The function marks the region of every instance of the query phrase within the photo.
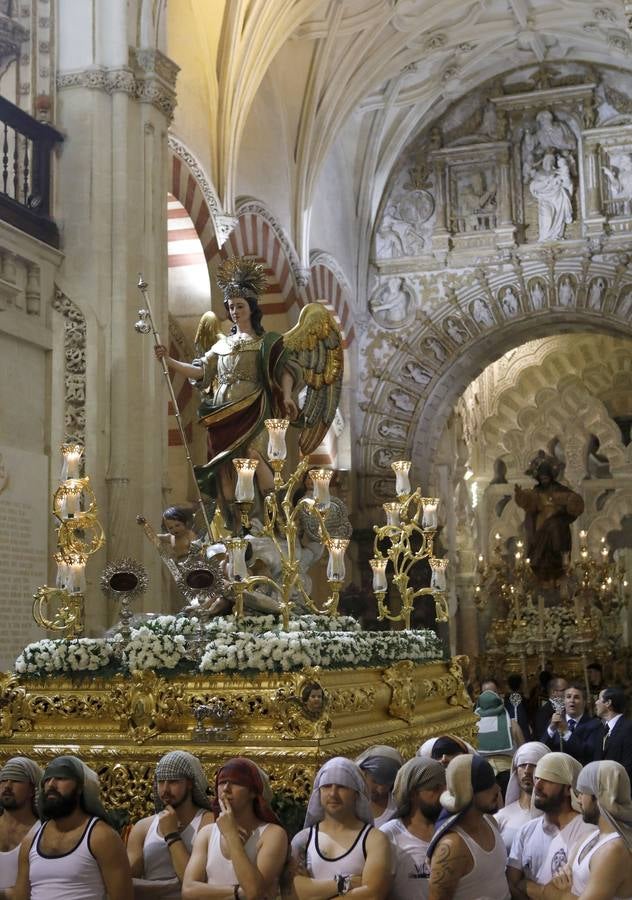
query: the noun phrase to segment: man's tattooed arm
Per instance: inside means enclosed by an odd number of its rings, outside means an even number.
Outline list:
[[[431,860],[431,871],[429,885],[429,900],[452,900],[457,888],[460,879],[472,870],[473,862],[471,854],[460,837],[454,833],[448,833],[439,842]]]

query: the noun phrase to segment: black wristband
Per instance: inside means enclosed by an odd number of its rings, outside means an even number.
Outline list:
[[[169,840],[167,841],[167,845],[169,848],[173,844],[179,841],[182,841],[182,837],[178,834],[177,836],[173,837]]]
[[[164,835],[164,840],[167,842],[172,839],[178,839],[181,837],[179,831],[174,831]]]

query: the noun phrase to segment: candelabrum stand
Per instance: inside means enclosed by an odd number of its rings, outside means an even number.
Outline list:
[[[414,602],[419,596],[433,595],[435,602],[437,622],[448,622],[448,609],[446,599],[446,576],[447,560],[434,557],[433,546],[437,528],[437,518],[438,498],[423,497],[419,487],[412,493],[409,479],[410,461],[396,461],[391,464],[396,476],[396,500],[383,505],[387,520],[385,525],[375,526],[374,555],[370,562],[373,573],[373,589],[377,599],[379,618],[395,622],[402,621],[405,628],[409,629]],[[431,586],[415,589],[410,584],[410,572],[415,565],[424,559],[428,560],[432,573]],[[389,562],[392,568],[392,581],[400,595],[401,605],[399,613],[394,613],[387,599]]]
[[[57,567],[56,587],[42,586],[34,593],[32,611],[35,622],[42,628],[74,638],[83,634],[84,620],[85,569],[89,557],[100,549],[104,542],[104,534],[97,517],[96,500],[87,476],[80,476],[80,468],[83,449],[79,444],[68,443],[61,446],[62,464],[60,483],[53,496],[53,512],[59,524],[57,529],[58,549],[54,557]]]
[[[344,554],[350,541],[345,537],[336,537],[329,533],[326,520],[330,503],[329,484],[333,471],[324,469],[309,469],[309,459],[303,459],[290,477],[284,482],[282,473],[287,453],[285,435],[290,422],[286,419],[268,419],[265,423],[269,435],[268,460],[274,472],[274,487],[264,498],[263,523],[258,535],[270,541],[279,557],[281,577],[276,580],[266,575],[249,575],[246,561],[247,540],[244,534],[233,536],[225,541],[228,559],[227,570],[234,598],[234,613],[237,620],[243,617],[245,593],[261,587],[269,588],[278,599],[284,628],[288,628],[295,597],[299,597],[303,604],[315,612],[333,615],[337,613],[340,593],[345,577]],[[330,595],[322,609],[317,608],[303,586],[301,578],[299,520],[303,512],[317,519],[321,543],[329,550],[327,574]],[[254,500],[254,478],[258,461],[251,459],[234,459],[233,463],[237,473],[235,500],[240,512],[242,532],[250,526],[250,514]],[[307,473],[314,484],[314,496],[295,499],[295,495]]]

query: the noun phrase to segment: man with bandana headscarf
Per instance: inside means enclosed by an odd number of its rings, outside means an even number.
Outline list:
[[[200,827],[213,821],[210,800],[207,796],[208,783],[200,762],[190,753],[178,750],[166,754],[157,763],[154,783],[156,814],[143,819],[135,824],[129,836],[127,851],[134,880],[135,900],[178,900],[181,896],[181,884],[190,855],[194,839]]]
[[[423,757],[428,757],[440,761],[445,768],[454,757],[461,754],[474,754],[475,750],[471,745],[456,735],[450,734],[446,734],[426,740],[419,748],[416,755]]]
[[[527,890],[530,883],[545,885],[567,864],[572,847],[578,842],[594,831],[594,826],[585,823],[580,815],[575,788],[582,764],[566,753],[551,752],[540,759],[535,768],[533,800],[535,808],[545,814],[526,822],[515,836],[509,856],[508,877],[514,898],[528,897]]]
[[[430,885],[429,900],[473,900],[477,898],[488,900],[509,900],[510,896],[505,871],[507,857],[505,848],[493,818],[493,813],[497,812],[501,794],[491,765],[480,755],[459,755],[450,762],[446,770],[447,789],[441,794],[440,800],[443,810],[438,820],[434,835],[428,850],[430,865]]]
[[[276,896],[280,876],[286,862],[288,845],[287,836],[270,805],[272,794],[267,775],[251,760],[239,757],[230,760],[221,767],[216,776],[215,784],[218,816],[215,823],[203,827],[197,835],[183,881],[182,897],[190,900],[207,896],[213,898],[223,895],[233,896],[234,900],[257,899]]]
[[[7,761],[0,771],[0,804],[3,812],[0,818],[0,900],[7,900],[11,895],[7,890],[14,887],[17,878],[19,853],[21,841],[34,833],[39,823],[37,799],[42,772],[41,768],[33,761],[25,757],[13,757]]]
[[[577,782],[577,791],[584,821],[596,825],[598,830],[586,838],[573,853],[572,867],[568,866],[549,884],[537,891],[530,892],[530,896],[544,900],[570,900],[574,897],[596,898],[600,900],[625,900],[632,897],[632,869],[630,865],[632,845],[632,803],[629,778],[623,766],[615,761],[599,761],[588,764],[580,773]]]
[[[104,900],[133,900],[132,878],[123,841],[106,821],[107,815],[101,803],[98,775],[75,756],[62,756],[50,761],[43,774],[39,794],[39,807],[42,824],[32,840],[25,840],[21,846],[15,900]]]
[[[373,826],[369,795],[363,774],[356,764],[343,757],[337,757],[328,761],[317,773],[305,820],[305,828],[296,835],[292,842],[292,853],[295,869],[294,887],[298,900],[327,900],[342,894],[353,894],[359,890],[362,896],[369,896],[374,900],[385,900],[388,893],[390,880],[390,848],[388,838]]]
[[[495,816],[508,853],[510,852],[513,840],[520,827],[540,812],[532,805],[532,798],[534,785],[533,778],[536,765],[543,756],[550,752],[548,747],[540,742],[535,741],[526,743],[517,749],[512,761],[512,768],[505,799],[505,805]]]
[[[385,745],[378,745],[368,749],[358,756],[355,761],[362,771],[369,791],[371,806],[375,827],[379,828],[391,818],[395,811],[395,804],[391,793],[396,776],[404,761],[400,753],[392,747]]]
[[[446,785],[445,767],[438,761],[418,756],[405,763],[398,771],[393,790],[393,798],[395,802],[395,816],[379,828],[389,837],[393,853],[392,866],[392,881],[390,896],[402,900],[427,900],[429,891],[429,878],[430,870],[426,862],[427,850],[434,831],[434,825],[441,811],[440,796]]]

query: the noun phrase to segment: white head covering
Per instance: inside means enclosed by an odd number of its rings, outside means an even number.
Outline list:
[[[571,806],[578,812],[582,812],[575,791],[578,776],[582,768],[581,763],[568,754],[561,752],[550,752],[542,757],[537,763],[534,776],[558,784],[571,786]]]
[[[358,819],[372,825],[373,818],[367,786],[361,771],[357,764],[344,757],[335,757],[323,765],[315,777],[313,791],[309,800],[304,826],[309,827],[323,820],[325,815],[320,799],[320,786],[335,784],[351,788],[357,792],[355,813]]]
[[[601,813],[624,839],[629,849],[632,849],[632,804],[630,780],[625,768],[619,763],[611,760],[603,760],[587,764],[580,773],[577,780],[577,792],[595,795]]]
[[[518,766],[529,764],[536,766],[541,758],[551,751],[546,745],[538,741],[533,741],[522,744],[515,752],[512,761],[511,774],[506,793],[505,800],[506,806],[518,800],[520,796],[520,789],[517,771]]]

